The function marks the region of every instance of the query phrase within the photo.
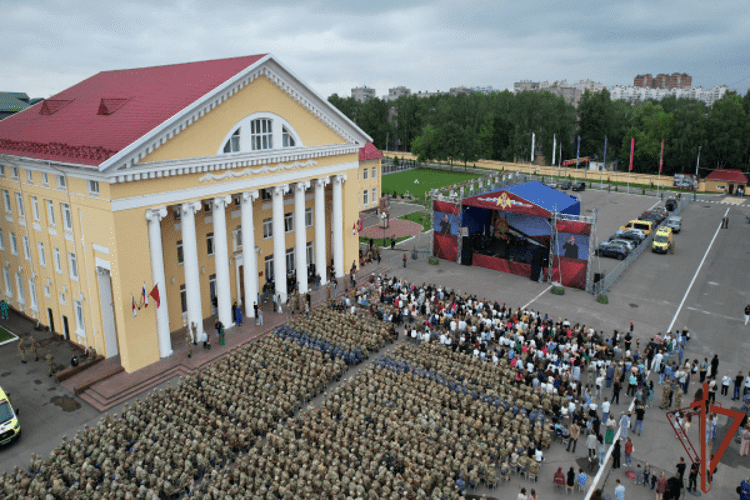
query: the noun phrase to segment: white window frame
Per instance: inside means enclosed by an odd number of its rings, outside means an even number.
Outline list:
[[[314,263],[314,248],[312,240],[311,242],[307,242],[305,250],[306,254],[306,264],[309,269],[310,265]]]
[[[273,119],[269,118],[257,118],[250,121],[250,132],[251,150],[256,151],[268,150],[273,149]]]
[[[61,292],[59,294],[59,301],[62,306],[66,305],[65,293]]]
[[[23,201],[23,198],[21,193],[16,193],[16,199],[18,211],[19,219],[24,218],[25,218],[25,209]]]
[[[4,233],[2,228],[0,228],[0,249],[1,251],[5,251]]]
[[[44,186],[49,186],[49,178],[48,173],[44,172],[42,172],[42,181]]]
[[[55,270],[58,274],[62,274],[61,260],[61,256],[59,248],[55,247],[53,247],[53,258],[54,262]]]
[[[240,224],[233,232],[234,248],[235,251],[242,249],[242,228]]]
[[[6,177],[5,165],[0,165],[0,177]]]
[[[43,285],[43,291],[46,298],[51,298],[51,294],[50,287],[47,285]]]
[[[35,222],[39,222],[40,220],[40,215],[39,211],[38,200],[36,196],[31,196],[32,208],[32,212],[33,218]]]
[[[19,179],[19,171],[18,167],[11,167],[11,175],[13,179]]]
[[[12,206],[11,201],[10,194],[8,190],[3,190],[3,194],[5,210],[7,214],[12,214]]]
[[[267,282],[272,280],[274,275],[274,255],[272,254],[265,257],[264,262],[264,270],[266,274],[266,280]]]
[[[369,172],[368,168],[364,168],[363,171],[363,180],[365,181],[369,179]]]
[[[55,227],[56,225],[54,210],[54,204],[52,200],[44,200],[46,201],[47,209],[48,225],[51,227]]]
[[[36,285],[33,279],[29,277],[28,281],[29,285],[30,306],[33,311],[38,311],[38,303],[36,295]]]
[[[78,269],[77,265],[77,261],[75,253],[69,252],[68,255],[68,259],[70,274],[72,280],[78,281],[79,277]]]
[[[64,230],[72,232],[73,230],[73,226],[72,213],[70,205],[66,203],[61,203],[61,211],[63,220]]]
[[[26,172],[27,181],[29,184],[33,184],[33,173],[31,170],[27,169]]]
[[[40,267],[45,268],[46,268],[46,258],[44,248],[44,244],[42,241],[38,241],[38,247],[39,261]]]
[[[187,301],[186,286],[187,285],[183,284],[180,287],[180,295],[181,311],[184,316],[187,312]]]
[[[63,188],[63,189],[67,187],[67,180],[65,176],[63,175],[57,175],[57,185],[59,188]]]
[[[223,149],[223,153],[227,154],[239,152],[241,151],[240,145],[241,137],[241,127],[235,130],[226,142]]]
[[[76,322],[76,334],[80,336],[85,336],[85,330],[84,313],[82,303],[78,300],[74,300],[74,314]]]
[[[372,203],[375,203],[377,198],[377,188],[372,188]]]
[[[24,235],[23,234],[22,239],[24,252],[24,256],[27,261],[31,261],[31,256],[29,239],[28,236]]]
[[[11,249],[11,253],[15,256],[19,255],[18,254],[17,242],[16,237],[14,232],[10,231],[9,232],[9,236]]]
[[[313,209],[314,208],[310,207],[305,209],[305,227],[308,228],[312,228],[314,224]]]
[[[377,177],[377,168],[378,167],[374,166],[372,168],[372,173],[371,177],[374,179],[378,178]]]
[[[296,270],[295,247],[290,247],[292,248],[287,249],[285,255],[287,267],[287,272],[290,273],[294,272]]]
[[[214,232],[209,232],[211,233],[207,233],[206,237],[207,253],[208,256],[214,256],[215,252],[214,237]]]
[[[268,218],[263,220],[263,232],[264,240],[272,239],[273,235],[273,222],[272,218]]]
[[[363,204],[365,207],[369,205],[369,192],[368,190],[364,190],[363,195]]]
[[[264,188],[266,189],[261,189],[261,200],[264,201],[271,201],[272,199],[272,189],[270,188]]]
[[[88,180],[88,190],[89,194],[96,195],[100,195],[100,189],[99,182],[95,180]]]
[[[295,227],[294,224],[294,213],[285,213],[284,216],[284,224],[285,234],[287,234],[293,232]]]
[[[213,211],[213,205],[212,200],[204,200],[203,204],[204,214],[206,216],[212,215]]]
[[[296,141],[294,135],[290,133],[286,126],[282,126],[282,148],[288,148],[296,146]]]
[[[18,295],[17,300],[19,304],[25,304],[25,300],[24,287],[22,279],[20,272],[15,272],[16,283],[16,287]]]
[[[10,273],[8,268],[7,267],[3,267],[4,281],[6,290],[4,294],[8,297],[12,297],[13,295],[11,283],[10,278]]]

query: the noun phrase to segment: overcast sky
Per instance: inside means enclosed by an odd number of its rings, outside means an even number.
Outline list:
[[[253,2],[235,0],[131,1],[0,0],[2,16],[0,91],[23,91],[33,97],[48,97],[100,71],[265,53],[272,53],[324,98],[333,93],[348,97],[352,87],[366,85],[375,89],[380,97],[391,87],[403,85],[415,91],[444,90],[457,86],[490,85],[501,90],[520,80],[594,80],[606,85],[632,85],[635,74],[685,72],[693,77],[693,86],[725,85],[744,94],[750,86],[750,4],[748,0],[612,1],[591,0],[567,1],[446,0],[431,1],[390,0],[364,1],[336,0]]]

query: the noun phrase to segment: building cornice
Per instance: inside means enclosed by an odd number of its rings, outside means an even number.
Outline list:
[[[260,77],[265,77],[286,94],[349,143],[361,146],[372,139],[363,131],[337,109],[305,85],[271,55],[269,54],[239,73],[180,112],[145,134],[139,139],[100,164],[99,171],[113,171],[131,170],[144,158],[232,96]]]

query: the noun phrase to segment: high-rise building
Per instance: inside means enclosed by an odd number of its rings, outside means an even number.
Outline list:
[[[368,100],[376,97],[375,93],[375,89],[366,86],[351,88],[351,97],[360,102],[365,102]]]

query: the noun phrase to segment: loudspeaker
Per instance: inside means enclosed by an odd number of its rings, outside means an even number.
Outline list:
[[[462,248],[461,261],[463,265],[471,266],[473,258],[473,246],[470,237],[463,237]]]

